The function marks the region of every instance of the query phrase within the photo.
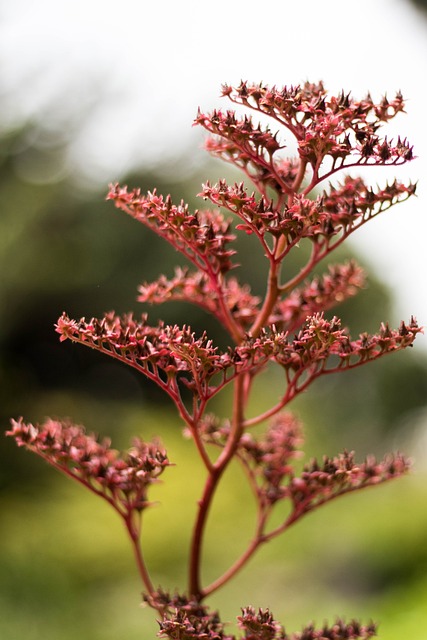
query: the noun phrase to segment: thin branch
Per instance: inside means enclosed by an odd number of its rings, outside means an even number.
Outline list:
[[[204,598],[210,595],[224,585],[242,569],[243,569],[248,562],[256,552],[260,545],[267,541],[267,538],[264,533],[268,512],[264,511],[259,514],[257,524],[255,535],[245,551],[233,564],[231,567],[209,585],[203,589],[202,596]]]
[[[313,242],[311,254],[309,260],[305,266],[301,268],[298,274],[284,284],[279,286],[279,290],[281,295],[290,291],[295,287],[309,274],[322,258],[326,255],[327,251],[321,252],[321,245],[317,242]]]
[[[155,591],[144,560],[141,548],[140,539],[141,527],[140,520],[136,525],[131,511],[124,519],[125,525],[129,534],[131,541],[137,567],[144,587],[150,596],[154,595]],[[139,518],[142,516],[138,514]]]
[[[275,260],[270,260],[270,267],[268,277],[267,291],[264,300],[263,305],[254,322],[249,332],[253,337],[257,337],[267,322],[276,303],[279,295],[278,277],[279,265]]]
[[[357,167],[379,167],[398,166],[406,163],[408,161],[403,158],[396,158],[396,160],[392,162],[380,162],[377,160],[369,161],[369,157],[364,160],[360,159],[357,161],[347,163],[343,160],[342,164],[337,167],[333,166],[331,170],[322,175],[318,175],[314,174],[310,183],[302,192],[302,196],[307,196],[315,187],[333,175],[342,170]]]

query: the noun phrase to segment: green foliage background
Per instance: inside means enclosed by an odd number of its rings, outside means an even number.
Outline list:
[[[111,308],[121,312],[139,308],[135,300],[137,284],[163,273],[170,274],[180,256],[103,200],[105,189],[83,190],[70,177],[57,181],[24,178],[22,167],[41,167],[60,161],[65,150],[60,143],[43,144],[43,131],[31,127],[3,135],[0,180],[2,211],[0,219],[0,419],[6,431],[10,415],[36,421],[47,415],[67,416],[104,435],[112,435],[114,447],[126,447],[134,434],[149,438],[159,432],[176,466],[169,469],[152,495],[160,504],[147,513],[143,537],[154,582],[172,590],[185,586],[188,542],[203,472],[190,442],[181,437],[182,426],[158,390],[119,364],[71,344],[59,344],[52,325],[64,309],[73,317],[99,315]],[[416,473],[406,479],[338,501],[313,514],[280,539],[267,546],[233,582],[212,598],[211,606],[220,608],[223,618],[232,622],[245,604],[270,608],[290,631],[313,619],[319,623],[339,615],[381,620],[380,635],[385,640],[420,638],[419,630],[427,627],[427,488],[427,457],[415,428],[423,423],[427,388],[427,361],[416,349],[345,374],[318,381],[294,406],[306,425],[308,455],[334,454],[343,448],[355,449],[361,458],[370,451],[380,454],[397,447],[417,453]],[[121,523],[109,508],[3,437],[0,443],[0,637],[9,640],[154,638],[156,626],[152,612],[140,607],[140,585]],[[238,555],[252,535],[254,509],[239,468],[229,471],[211,517],[205,555],[205,578],[212,579]],[[371,275],[368,288],[337,311],[354,332],[372,330],[392,315],[390,293]],[[184,181],[145,172],[124,181],[195,203],[194,196],[203,178],[222,178],[222,167],[207,164]],[[224,343],[223,331],[200,311],[183,304],[148,310],[152,318],[191,324],[196,331],[207,329],[219,344]],[[250,238],[241,240],[242,261],[254,290],[262,293],[263,265],[255,259]],[[278,371],[271,371],[260,379],[255,410],[275,400],[282,381]],[[218,412],[228,414],[226,393],[217,403]]]

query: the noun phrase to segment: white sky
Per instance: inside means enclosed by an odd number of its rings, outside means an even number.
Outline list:
[[[93,118],[82,118],[82,129],[76,128],[72,146],[72,161],[106,184],[137,163],[188,154],[197,163],[202,132],[191,127],[198,105],[207,110],[227,103],[219,98],[221,82],[236,83],[243,79],[281,85],[322,79],[330,91],[351,90],[354,96],[363,97],[369,89],[376,98],[387,92],[390,97],[399,88],[407,100],[407,116],[400,116],[389,135],[399,133],[409,138],[419,159],[404,167],[369,171],[373,184],[397,177],[419,179],[419,198],[398,206],[354,235],[356,247],[376,265],[383,280],[392,286],[396,296],[395,322],[414,313],[422,324],[427,324],[427,249],[424,242],[427,235],[427,20],[405,0],[335,0],[273,1],[261,3],[253,0],[178,1],[110,0],[3,0],[0,9],[1,110],[6,124],[18,122],[40,112],[55,129],[73,113],[82,112],[98,99],[100,103]],[[419,342],[427,346],[425,335]]]

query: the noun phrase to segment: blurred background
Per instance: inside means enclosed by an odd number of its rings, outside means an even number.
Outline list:
[[[369,272],[368,288],[336,311],[353,332],[376,330],[383,319],[395,324],[413,314],[426,325],[427,127],[425,123],[427,43],[427,3],[420,0],[360,0],[354,8],[338,1],[272,2],[262,6],[252,1],[229,3],[104,1],[3,0],[0,6],[0,197],[0,402],[1,424],[7,429],[10,416],[36,421],[48,416],[69,416],[102,435],[111,435],[116,448],[126,447],[135,433],[147,438],[159,432],[176,466],[168,470],[154,497],[162,503],[147,513],[144,537],[154,582],[172,590],[184,585],[187,549],[201,469],[175,415],[158,390],[107,357],[58,340],[52,326],[64,309],[73,317],[100,315],[107,309],[143,311],[135,300],[138,283],[171,273],[181,257],[104,200],[110,180],[181,197],[195,207],[201,182],[233,174],[202,152],[203,132],[191,127],[198,105],[207,110],[228,104],[219,98],[221,82],[236,83],[243,79],[281,85],[322,79],[330,91],[349,90],[357,97],[391,95],[399,88],[407,99],[407,115],[400,116],[385,133],[409,137],[418,159],[404,167],[368,171],[373,184],[395,178],[419,180],[418,196],[365,226],[334,260],[355,256]],[[379,620],[381,639],[427,638],[427,339],[420,336],[414,349],[344,375],[318,381],[293,407],[306,425],[308,455],[334,454],[344,448],[355,449],[359,457],[398,448],[414,455],[415,473],[403,480],[338,501],[314,514],[263,550],[237,579],[211,600],[231,622],[244,605],[270,607],[289,630],[339,615]],[[122,526],[110,509],[4,438],[0,440],[0,638],[7,640],[154,638],[156,626],[152,613],[139,607],[141,589]],[[212,579],[238,555],[252,534],[254,511],[238,469],[231,469],[214,510],[206,548],[206,580]],[[151,318],[189,324],[221,341],[220,329],[198,309],[178,304],[148,310]],[[254,291],[262,293],[263,264],[254,260],[250,241],[241,241],[242,262]],[[264,404],[276,399],[281,378],[273,371],[260,382],[259,396]],[[217,411],[227,413],[226,397],[218,402]]]

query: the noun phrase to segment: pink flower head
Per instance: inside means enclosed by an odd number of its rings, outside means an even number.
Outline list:
[[[5,434],[13,437],[19,446],[23,446],[39,455],[57,469],[77,480],[108,501],[122,514],[127,514],[134,510],[140,511],[148,505],[147,496],[147,488],[158,479],[165,467],[170,465],[166,453],[156,442],[146,443],[139,439],[135,440],[134,445],[127,453],[121,454],[116,450],[111,448],[109,439],[100,440],[92,434],[87,434],[82,426],[73,424],[67,420],[46,420],[42,425],[26,423],[21,418],[17,421],[12,420],[12,429]]]

